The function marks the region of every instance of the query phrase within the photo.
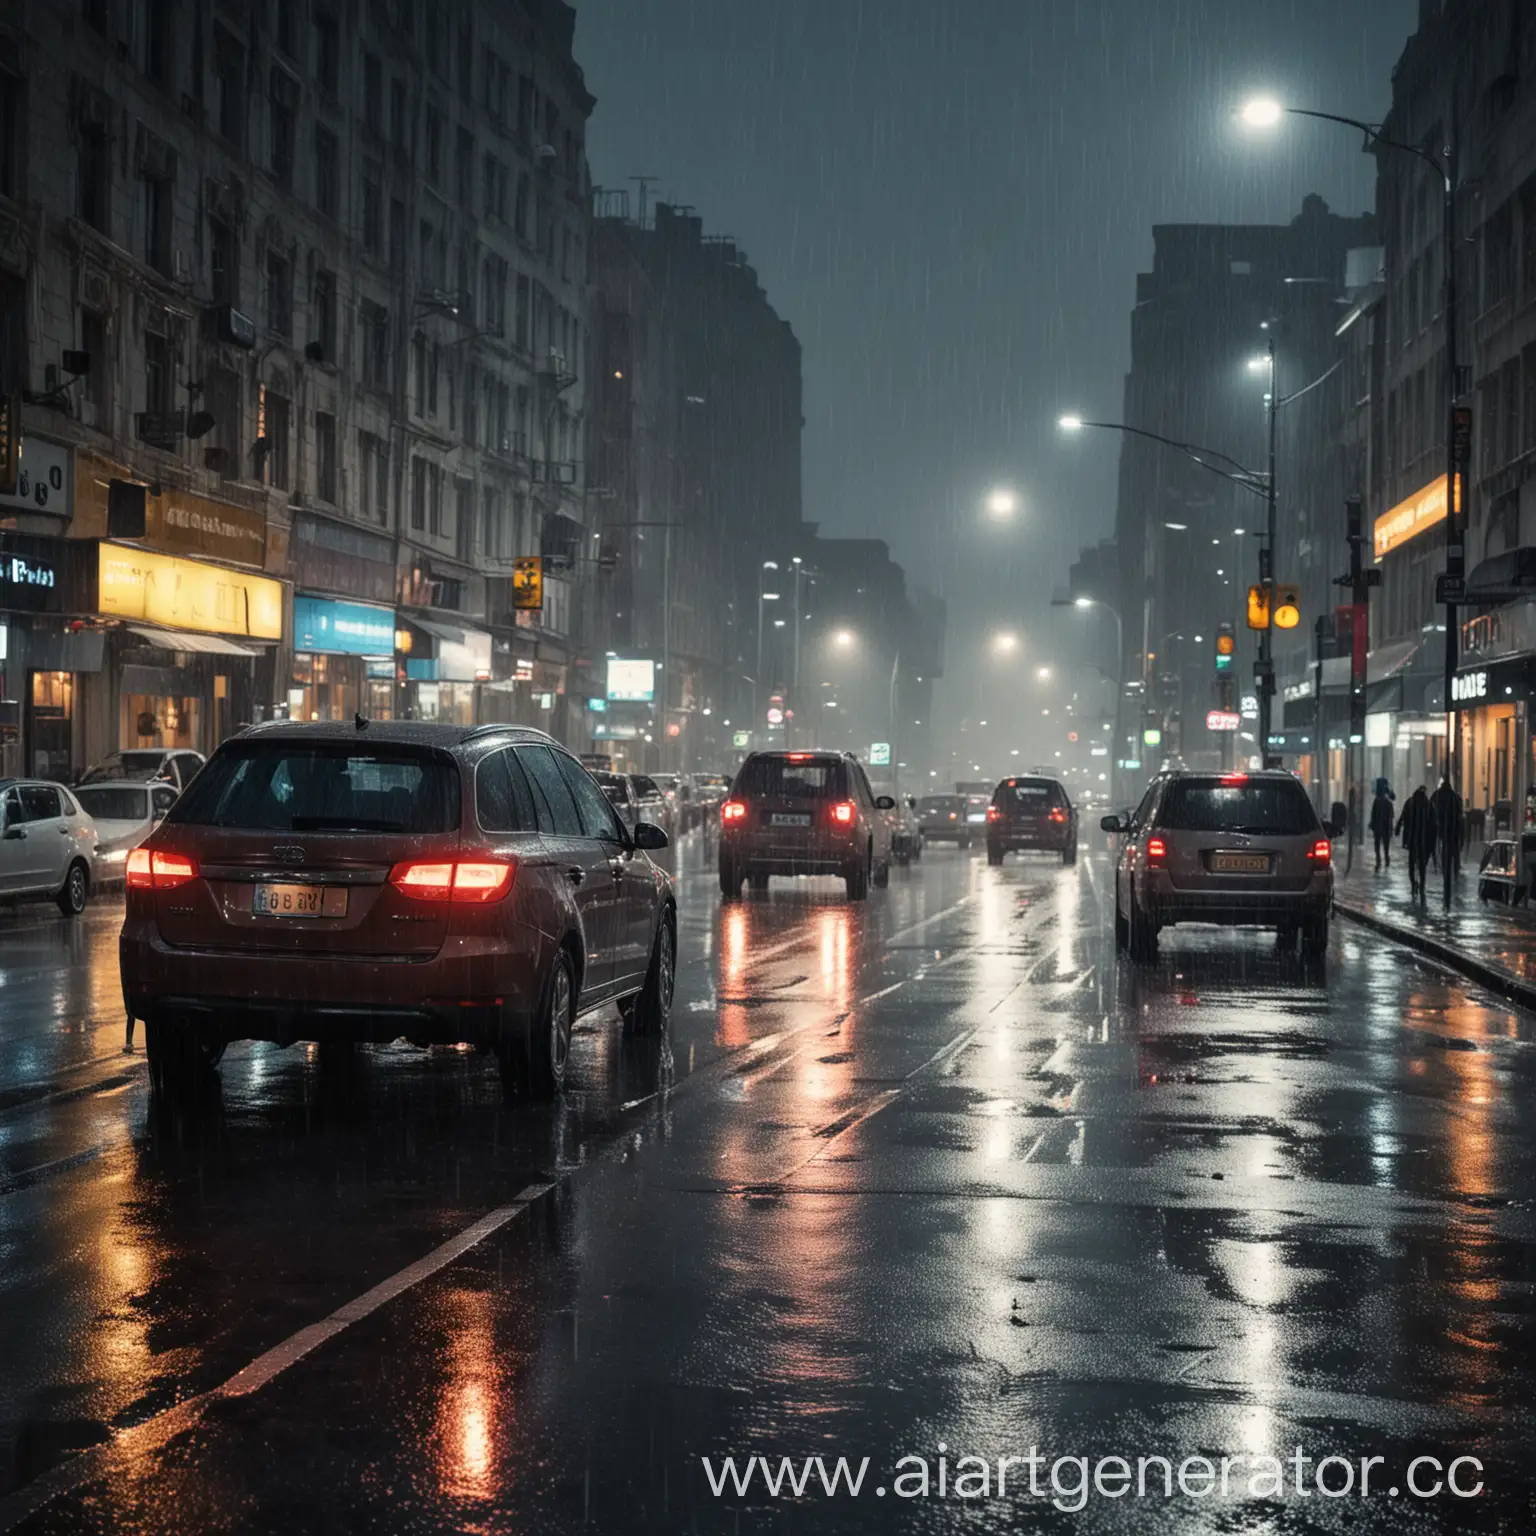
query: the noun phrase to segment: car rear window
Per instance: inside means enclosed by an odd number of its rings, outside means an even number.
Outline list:
[[[148,780],[164,769],[168,761],[165,751],[153,749],[143,749],[111,754],[84,776],[82,783],[112,779]]]
[[[842,798],[846,794],[842,764],[837,758],[795,759],[784,757],[757,757],[744,764],[735,789],[735,793],[758,796],[777,796],[792,799],[811,799]]]
[[[142,789],[124,786],[106,787],[81,787],[75,791],[76,798],[89,816],[98,820],[140,821],[147,816],[147,792]]]
[[[944,812],[955,811],[961,808],[964,802],[959,796],[929,796],[922,798],[919,802],[919,810],[930,812]]]
[[[1236,776],[1180,779],[1170,785],[1156,821],[1162,829],[1201,832],[1237,832],[1273,835],[1301,835],[1317,830],[1319,822],[1303,787],[1295,781],[1276,779],[1251,780]]]
[[[1027,809],[1033,806],[1047,807],[1065,804],[1065,796],[1060,785],[1052,780],[1032,778],[1007,780],[999,784],[993,795],[993,803],[999,806],[1021,807]]]
[[[369,750],[342,744],[270,740],[230,744],[217,753],[166,817],[174,823],[224,828],[292,832],[349,831],[420,834],[456,831],[460,820],[459,773],[453,759],[427,751],[384,745]]]

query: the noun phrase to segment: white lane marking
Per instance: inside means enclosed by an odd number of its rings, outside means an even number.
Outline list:
[[[511,1202],[495,1209],[418,1260],[256,1358],[223,1383],[178,1404],[74,1457],[0,1500],[0,1530],[9,1530],[57,1497],[89,1482],[123,1469],[197,1423],[214,1402],[251,1395],[330,1338],[444,1268],[530,1208],[554,1186],[544,1183],[526,1186]]]

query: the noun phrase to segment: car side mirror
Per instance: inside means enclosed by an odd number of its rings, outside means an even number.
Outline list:
[[[892,796],[888,795],[881,795],[876,798],[875,803],[876,808],[883,811],[895,809],[896,802]]]
[[[669,846],[669,839],[664,829],[645,821],[639,821],[633,829],[633,841],[636,848],[643,851],[658,851]]]
[[[1101,830],[1112,833],[1121,833],[1129,830],[1129,818],[1116,814],[1110,814],[1100,817],[1100,823]]]

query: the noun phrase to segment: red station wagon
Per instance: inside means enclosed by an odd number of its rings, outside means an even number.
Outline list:
[[[278,722],[251,728],[223,745],[126,866],[126,915],[120,941],[122,982],[128,1015],[145,1021],[151,1080],[158,1092],[173,1093],[218,1059],[231,1039],[467,1043],[495,1052],[507,1079],[547,1096],[562,1089],[575,1018],[612,1001],[635,1030],[660,1031],[668,1022],[675,971],[676,921],[672,881],[647,855],[668,841],[653,825],[626,828],[589,772],[545,733],[518,727],[358,721],[352,725]]]

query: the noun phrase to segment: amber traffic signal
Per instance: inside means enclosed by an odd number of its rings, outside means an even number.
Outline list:
[[[1273,613],[1272,617],[1275,627],[1282,629],[1293,629],[1299,625],[1301,616],[1300,612],[1301,594],[1299,586],[1292,584],[1277,584],[1275,588]]]
[[[1268,590],[1264,583],[1251,585],[1248,590],[1247,615],[1247,626],[1252,630],[1264,630],[1269,628],[1269,613]]]
[[[1221,672],[1231,670],[1235,653],[1235,634],[1232,624],[1222,623],[1217,628],[1214,645],[1216,671]]]

